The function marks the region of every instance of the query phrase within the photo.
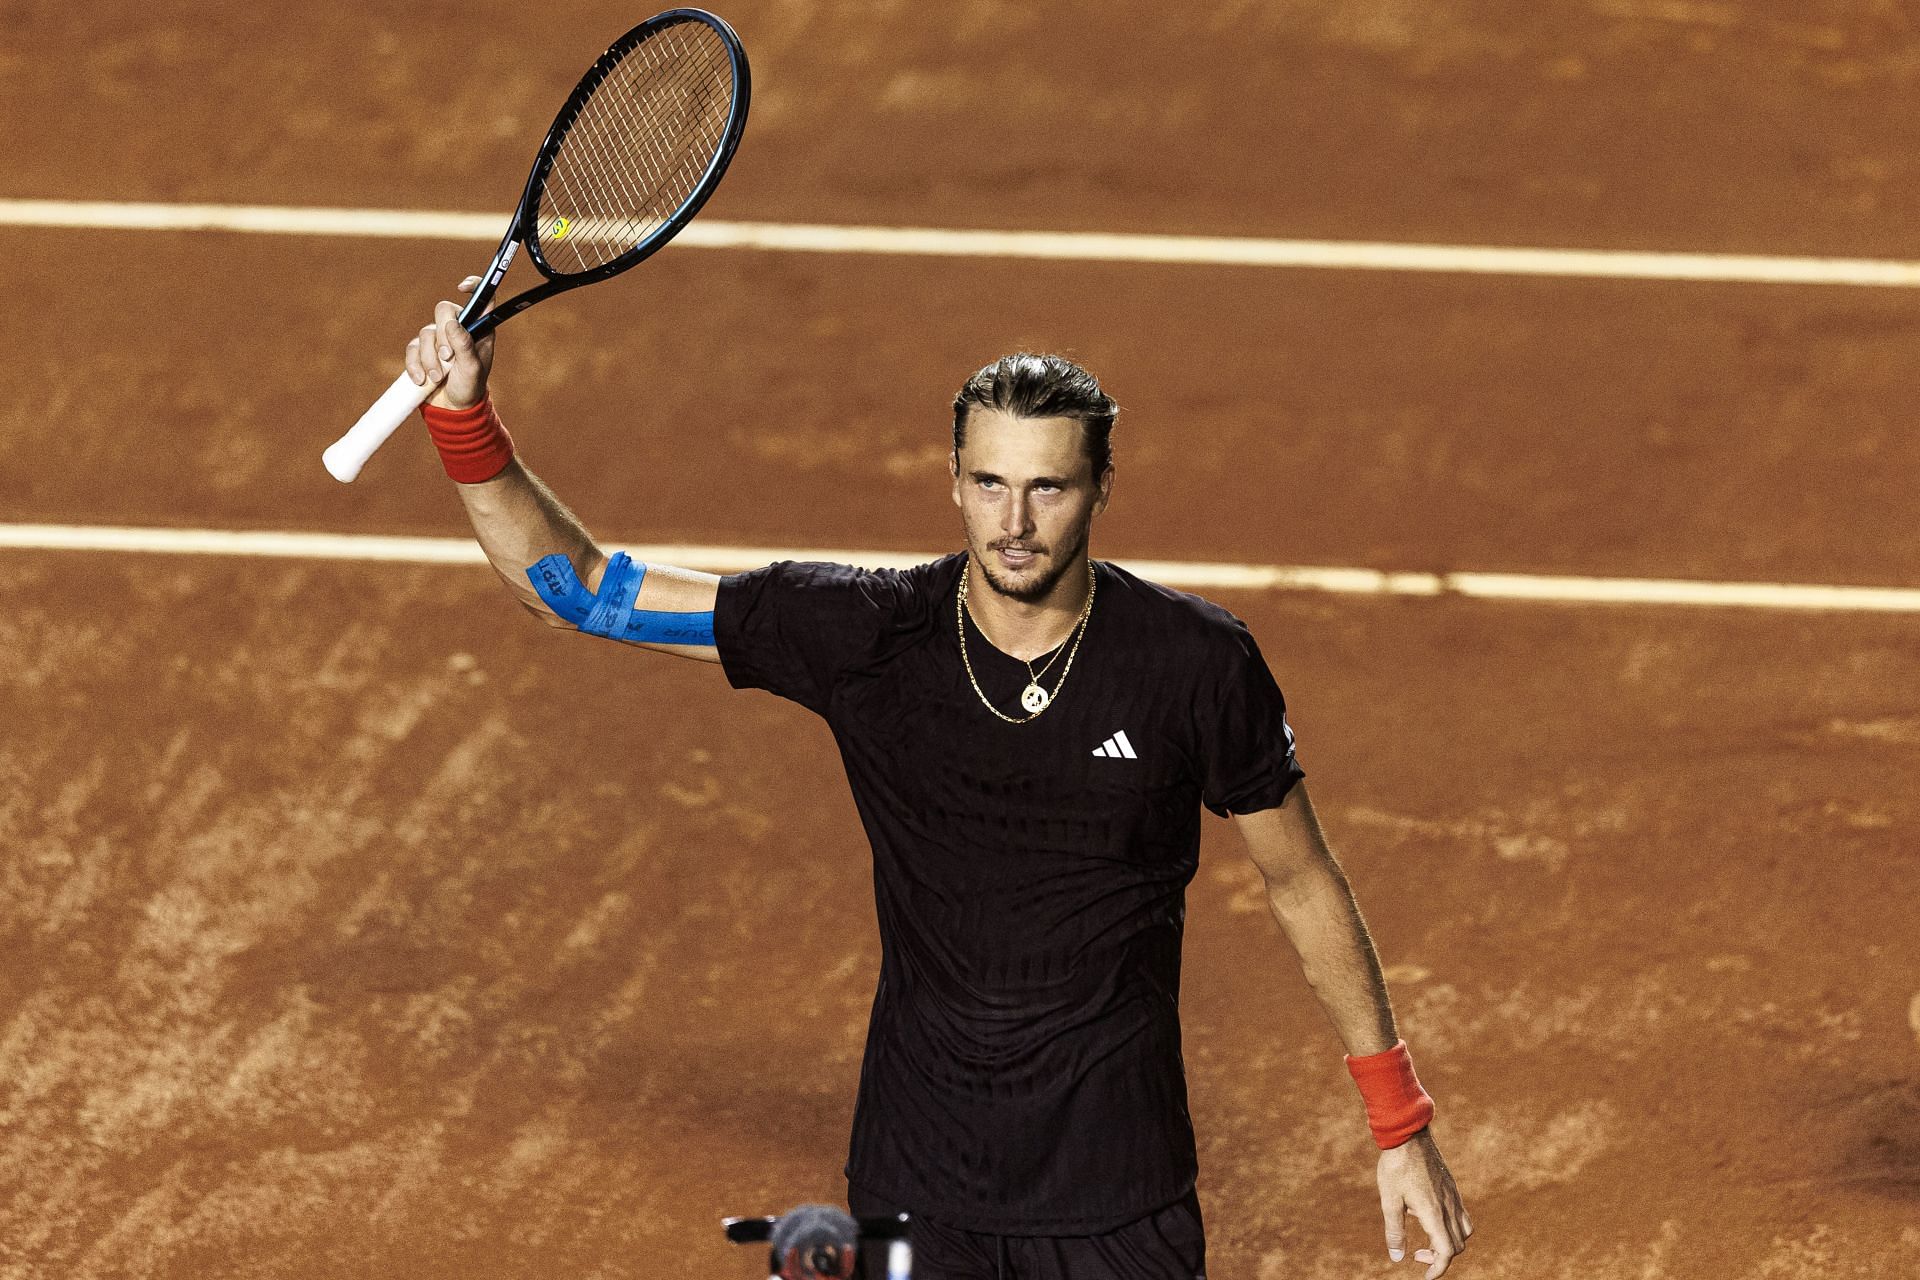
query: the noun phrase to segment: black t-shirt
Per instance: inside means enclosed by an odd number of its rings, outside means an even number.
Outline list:
[[[869,1027],[847,1170],[850,1181],[885,1199],[961,1227],[1012,1234],[1074,1234],[1107,1230],[1182,1197],[1197,1172],[1176,1017],[1185,888],[1197,869],[1201,804],[1221,815],[1277,807],[1300,776],[1281,693],[1244,624],[1221,608],[1096,561],[1096,597],[1079,651],[1054,703],[1031,723],[1007,724],[982,705],[961,662],[955,600],[964,554],[908,570],[866,572],[839,565],[784,562],[721,580],[714,621],[718,653],[734,686],[764,688],[821,714],[833,731],[873,854],[882,967]],[[1007,714],[1021,717],[1027,665],[997,650],[967,621],[967,653],[982,690]]]

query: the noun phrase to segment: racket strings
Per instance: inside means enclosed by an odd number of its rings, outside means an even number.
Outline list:
[[[631,157],[637,167],[633,172],[633,178],[648,191],[662,191],[671,186],[677,167],[662,147],[662,134],[656,125],[650,125],[651,114],[638,109],[627,97],[614,96],[607,104],[610,114],[616,114],[632,142]],[[695,73],[682,66],[672,78],[647,87],[653,103],[668,100],[669,111],[682,105],[683,84]],[[626,192],[633,194],[632,182],[625,176],[626,171],[615,171]],[[676,135],[683,146],[695,139],[683,130]]]
[[[638,50],[603,80],[577,119],[547,181],[563,199],[549,202],[542,225],[546,240],[556,247],[571,241],[571,251],[556,256],[577,266],[590,266],[609,249],[617,257],[621,241],[646,234],[652,225],[676,206],[670,172],[649,152],[657,150],[645,130],[648,119],[665,113],[642,110],[629,100],[634,90],[632,69],[659,63],[657,56],[635,63]],[[684,42],[667,39],[647,53],[684,54]],[[650,97],[657,101],[667,81],[655,65]],[[669,74],[685,77],[690,68],[674,63]],[[559,209],[570,205],[570,214]]]
[[[708,36],[719,59],[701,57],[701,48],[672,27],[648,40],[611,71],[581,110],[548,179],[542,207],[543,254],[559,270],[586,270],[618,257],[672,216],[690,195],[723,136],[731,98],[731,69],[723,47],[704,25],[693,29]]]
[[[624,129],[629,145],[624,165],[619,156],[602,151],[588,152],[593,180],[606,192],[617,190],[611,217],[590,220],[589,232],[607,239],[600,252],[615,257],[668,220],[690,197],[719,146],[725,129],[725,110],[709,111],[707,120],[688,110],[687,98],[701,89],[693,74],[684,69],[647,87],[643,96],[619,95],[608,100],[610,125]],[[710,91],[699,94],[708,103],[718,104],[726,100]],[[577,252],[587,256],[590,247],[579,247]]]
[[[709,26],[695,21],[659,30],[638,44],[612,68],[584,102],[556,154],[540,195],[538,224],[539,246],[544,261],[558,274],[581,274],[620,258],[668,222],[688,202],[724,142],[737,88],[726,44]]]

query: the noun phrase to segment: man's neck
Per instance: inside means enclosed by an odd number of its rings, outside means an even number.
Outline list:
[[[976,557],[968,556],[968,589],[967,608],[976,626],[994,647],[1018,659],[1029,661],[1057,649],[1071,634],[1087,602],[1091,584],[1087,556],[1083,554],[1062,574],[1046,597],[1029,602],[1002,595],[988,583]]]

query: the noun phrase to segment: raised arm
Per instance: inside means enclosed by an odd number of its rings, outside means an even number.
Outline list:
[[[529,579],[528,570],[550,555],[564,556],[589,593],[600,589],[609,561],[578,519],[517,457],[507,457],[504,468],[484,479],[455,483],[478,540],[495,571],[521,605],[552,626],[574,629],[575,621],[555,613]],[[493,334],[477,343],[457,322],[459,306],[450,300],[436,305],[435,318],[406,348],[406,371],[418,384],[439,384],[426,401],[431,408],[472,417],[460,427],[472,450],[497,462],[506,447],[488,434],[497,429],[480,411],[485,404],[494,344]],[[650,563],[631,608],[673,614],[710,614],[715,607],[719,579],[711,574]],[[719,655],[711,644],[665,644],[633,640],[633,644],[716,663]],[[479,281],[471,276],[459,288],[469,294]],[[449,473],[462,470],[459,461],[449,461]],[[477,471],[492,470],[483,460]]]

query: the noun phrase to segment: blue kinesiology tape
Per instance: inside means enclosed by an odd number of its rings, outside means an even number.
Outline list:
[[[540,596],[552,612],[578,626],[585,621],[593,605],[594,598],[581,582],[567,557],[558,553],[544,558],[527,570],[527,575]]]
[[[577,625],[582,632],[609,638],[616,638],[632,609],[645,575],[645,564],[633,561],[624,551],[614,554],[605,568],[600,585],[593,598],[594,604],[586,619]]]
[[[567,557],[558,554],[547,556],[526,571],[531,582],[551,610],[586,633],[638,643],[704,646],[715,645],[712,612],[673,612],[637,609],[634,604],[646,573],[645,564],[633,560],[624,552],[617,552],[609,561],[597,593],[587,591]]]

